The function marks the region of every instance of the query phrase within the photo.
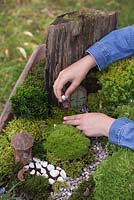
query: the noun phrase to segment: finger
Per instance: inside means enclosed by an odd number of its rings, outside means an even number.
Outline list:
[[[84,114],[78,114],[76,115],[66,116],[62,119],[66,121],[67,120],[80,120],[83,115]]]
[[[64,79],[63,81],[61,78],[58,78],[55,82],[53,88],[54,88],[54,92],[59,101],[62,102],[62,97],[61,99],[62,93],[62,91],[64,86],[68,81]]]
[[[66,120],[68,121],[63,121],[63,124],[69,125],[73,125],[76,126],[80,125],[80,121],[78,120]]]
[[[70,96],[79,85],[79,83],[74,81],[74,82],[71,83],[71,84],[67,89],[65,93],[65,96]]]

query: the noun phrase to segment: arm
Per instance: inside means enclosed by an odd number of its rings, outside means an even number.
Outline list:
[[[120,118],[114,121],[111,126],[109,130],[109,139],[111,143],[116,144],[120,146],[124,146],[134,150],[134,121],[130,120],[130,119],[123,117],[125,118]]]
[[[97,42],[86,51],[89,54],[93,56],[96,61],[97,67],[98,65],[99,70],[101,70],[113,62],[118,60],[132,56],[134,56],[134,26],[130,26],[117,30],[111,32],[103,38],[98,42]]]
[[[70,87],[66,90],[65,95],[66,96],[70,96],[73,91],[78,87],[81,82],[85,77],[89,70],[95,66],[97,64],[100,71],[111,63],[120,59],[132,56],[134,55],[134,26],[129,26],[127,27],[113,31],[104,37],[98,42],[97,42],[93,45],[86,51],[89,55],[84,57],[78,61],[68,67],[62,71],[60,73],[54,84],[54,92],[56,96],[60,102],[62,101],[61,97],[62,93],[62,90],[65,84],[70,81],[71,83]]]

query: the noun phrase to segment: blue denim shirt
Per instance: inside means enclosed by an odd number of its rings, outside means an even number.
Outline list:
[[[87,49],[87,53],[93,56],[99,69],[100,70],[101,70],[113,62],[118,60],[132,56],[134,56],[134,26],[129,26],[118,30],[114,30],[99,41],[94,44],[94,45]],[[131,120],[127,118],[123,117],[123,118],[116,119],[111,126],[109,132],[109,138],[110,142],[121,146],[130,147],[128,148],[134,149],[134,121]]]

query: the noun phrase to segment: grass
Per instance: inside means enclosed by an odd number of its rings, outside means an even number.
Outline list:
[[[78,11],[85,10],[88,8],[93,8],[105,10],[120,10],[120,16],[119,27],[125,26],[129,25],[134,24],[134,16],[133,12],[134,8],[133,0],[128,1],[122,0],[87,0],[77,0],[79,1],[71,0],[66,1],[64,0],[31,0],[31,3],[20,5],[16,5],[15,1],[7,0],[6,4],[1,3],[0,8],[0,62],[0,112],[1,112],[6,101],[18,77],[26,63],[30,55],[37,46],[41,44],[45,43],[45,39],[47,34],[47,28],[50,23],[57,17],[55,16],[71,11]]]

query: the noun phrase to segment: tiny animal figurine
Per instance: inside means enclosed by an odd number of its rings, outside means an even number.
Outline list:
[[[34,141],[33,137],[26,132],[23,131],[14,136],[11,140],[11,145],[12,145],[14,149],[14,153],[15,161],[17,164],[18,162],[23,164],[24,166],[25,165],[29,163],[32,159],[32,148]],[[23,168],[19,171],[17,176],[20,181],[23,181],[24,180],[24,176],[23,175],[25,171],[25,169],[23,165]]]

